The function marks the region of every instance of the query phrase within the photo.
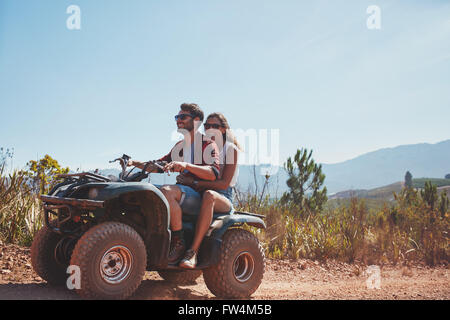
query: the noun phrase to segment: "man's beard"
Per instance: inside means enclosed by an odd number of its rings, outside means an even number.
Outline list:
[[[177,131],[182,132],[182,131],[186,131],[191,132],[194,128],[194,121],[192,120],[184,124],[184,127],[180,128],[179,127]]]

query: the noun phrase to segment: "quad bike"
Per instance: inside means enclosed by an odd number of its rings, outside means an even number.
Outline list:
[[[250,232],[241,228],[245,224],[259,228],[266,228],[261,215],[236,211],[230,214],[215,213],[210,227],[199,250],[197,267],[191,271],[167,263],[171,239],[169,205],[161,191],[151,183],[141,181],[149,176],[147,171],[161,170],[163,163],[155,161],[148,161],[142,170],[138,169],[134,174],[126,170],[130,156],[124,155],[115,161],[121,161],[122,171],[118,178],[113,176],[106,177],[95,173],[62,174],[64,181],[53,188],[48,195],[43,195],[45,225],[35,236],[31,249],[32,266],[38,275],[50,284],[61,285],[68,283],[68,266],[79,268],[79,286],[74,288],[81,297],[93,299],[125,299],[131,296],[139,286],[146,271],[157,271],[163,279],[180,284],[192,282],[203,273],[204,281],[209,289],[215,296],[223,298],[245,298],[254,293],[261,283],[265,267],[264,253],[256,237]],[[190,215],[183,215],[183,226],[187,248],[193,240],[196,221]]]

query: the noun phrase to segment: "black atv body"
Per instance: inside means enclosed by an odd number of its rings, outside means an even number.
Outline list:
[[[187,274],[201,274],[193,269],[189,272],[175,265],[169,265],[168,258],[171,238],[169,205],[161,191],[151,183],[141,182],[148,175],[143,170],[125,179],[108,177],[97,174],[87,173],[63,175],[64,181],[58,185],[47,195],[40,196],[44,204],[45,221],[46,225],[34,241],[32,248],[32,261],[36,272],[47,281],[61,285],[68,275],[62,274],[68,266],[76,263],[81,265],[82,279],[89,286],[78,290],[81,295],[90,298],[127,298],[134,292],[139,284],[145,271],[158,271],[163,278],[182,279],[174,275]],[[248,256],[247,249],[242,254],[238,252],[231,262],[236,271],[230,277],[236,281],[236,287],[226,289],[214,283],[214,274],[223,262],[225,246],[223,242],[228,232],[245,224],[259,228],[266,228],[261,215],[241,212],[233,212],[229,214],[215,213],[210,228],[199,249],[197,270],[204,270],[205,281],[213,293],[219,296],[242,297],[255,290],[261,281],[264,270],[257,272],[260,279],[241,290],[242,285],[249,281],[244,278],[250,274],[248,268],[255,269],[258,262],[264,268],[264,255],[256,239],[258,249],[253,249],[258,257]],[[192,243],[196,222],[195,217],[183,214],[183,226],[187,248]],[[245,238],[248,232],[243,229],[237,237]],[[144,264],[138,271],[132,263]],[[228,246],[240,246],[235,240],[229,240],[234,242]],[[206,280],[209,271],[211,280]],[[256,242],[253,236],[251,241]]]

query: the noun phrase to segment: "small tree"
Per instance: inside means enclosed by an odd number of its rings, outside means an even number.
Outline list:
[[[425,184],[424,188],[421,192],[422,199],[427,203],[429,207],[433,210],[435,209],[436,202],[438,198],[437,187],[430,182],[432,181],[426,181]]]
[[[450,173],[445,175],[445,179],[450,179]]]
[[[300,216],[308,212],[315,213],[320,211],[327,200],[327,191],[326,187],[321,188],[325,180],[325,176],[322,172],[322,166],[315,163],[315,162],[312,158],[312,152],[302,148],[301,150],[297,150],[294,159],[288,158],[284,166],[287,172],[289,177],[286,183],[290,190],[289,192],[285,192],[281,199],[282,203],[288,203],[294,205],[298,208]]]
[[[45,155],[45,157],[37,161],[32,160],[27,163],[28,171],[25,172],[31,181],[33,189],[36,193],[45,194],[49,192],[54,185],[55,185],[62,180],[56,177],[61,174],[65,174],[69,172],[69,167],[63,168],[59,165],[58,161],[54,159],[50,155]]]
[[[411,189],[413,186],[412,175],[408,170],[405,175],[405,187]]]

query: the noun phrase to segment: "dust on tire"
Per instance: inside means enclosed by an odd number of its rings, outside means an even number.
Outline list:
[[[85,233],[77,243],[73,252],[71,260],[71,265],[79,266],[81,275],[81,288],[77,290],[78,294],[83,297],[93,299],[126,299],[135,291],[142,281],[145,273],[147,258],[145,245],[140,235],[132,228],[126,224],[115,222],[105,222],[94,227]],[[116,246],[124,246],[132,255],[129,273],[124,279],[117,283],[112,284],[106,281],[102,278],[101,269],[101,262],[104,255],[107,250]]]
[[[226,232],[223,239],[220,260],[218,264],[204,270],[203,275],[205,283],[210,291],[219,298],[247,298],[257,290],[262,281],[265,268],[265,261],[264,252],[257,238],[251,233],[242,229],[231,229]],[[250,277],[245,281],[239,281],[235,276],[236,258],[244,252],[252,256],[254,268]]]

